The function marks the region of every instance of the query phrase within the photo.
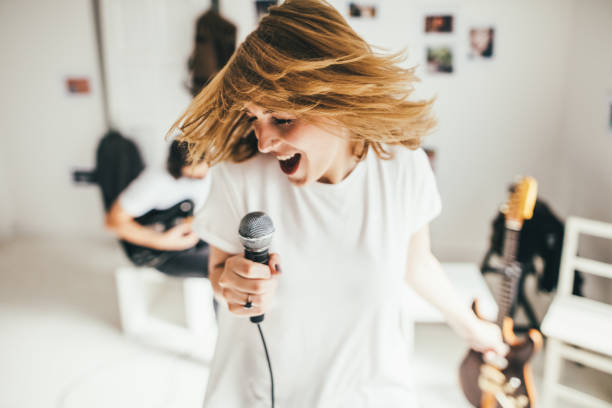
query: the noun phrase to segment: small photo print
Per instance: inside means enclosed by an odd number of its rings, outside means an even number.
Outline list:
[[[67,91],[71,94],[90,94],[90,83],[89,78],[83,77],[68,77],[65,81]]]
[[[277,5],[277,0],[256,0],[255,2],[256,12],[256,17],[258,22],[261,18],[261,17],[268,13],[268,8],[272,6]]]
[[[426,15],[425,18],[425,33],[453,33],[453,25],[454,19],[452,15]]]
[[[494,54],[494,36],[495,32],[494,28],[489,26],[490,27],[474,27],[469,30],[469,52],[468,57],[472,59],[491,59]]]
[[[375,5],[369,4],[365,5],[360,3],[351,2],[349,5],[349,16],[356,18],[376,18],[377,9]]]
[[[432,74],[441,73],[448,74],[453,72],[453,49],[449,46],[428,46],[426,51],[427,57],[427,72]]]

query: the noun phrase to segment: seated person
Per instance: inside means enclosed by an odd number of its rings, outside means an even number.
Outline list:
[[[210,190],[210,177],[206,177],[209,168],[206,162],[193,165],[189,162],[187,145],[174,140],[170,146],[166,170],[146,169],[122,191],[107,213],[105,223],[107,228],[113,232],[120,238],[128,256],[137,265],[154,267],[164,273],[176,276],[208,276],[208,245],[199,239],[191,227],[192,214],[204,204]]]

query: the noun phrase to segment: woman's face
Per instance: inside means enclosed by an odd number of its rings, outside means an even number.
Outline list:
[[[279,162],[280,171],[287,175],[291,183],[297,186],[302,186],[317,181],[328,183],[337,183],[345,177],[355,163],[348,139],[341,137],[342,129],[339,125],[313,123],[282,112],[272,112],[254,104],[247,104],[245,110],[253,128],[258,141],[259,152],[272,154]]]

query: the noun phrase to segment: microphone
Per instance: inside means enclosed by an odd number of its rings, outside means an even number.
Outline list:
[[[275,231],[273,223],[270,217],[263,212],[258,211],[249,213],[242,218],[239,228],[239,237],[244,249],[244,255],[246,259],[267,265],[269,260],[269,249],[272,238]],[[264,319],[264,314],[256,316],[251,316],[250,321],[254,323],[261,323]]]

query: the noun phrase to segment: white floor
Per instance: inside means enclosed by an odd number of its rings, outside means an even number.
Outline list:
[[[114,242],[60,239],[48,240],[21,238],[0,243],[0,408],[78,408],[201,407],[207,378],[207,367],[203,362],[153,349],[123,336],[120,331],[113,271],[119,265],[127,263]],[[457,384],[457,367],[465,351],[465,346],[446,325],[416,325],[415,370],[418,374],[418,387],[422,407],[467,407]],[[612,378],[569,364],[565,381],[604,397],[612,398]],[[541,380],[542,360],[541,355],[533,361],[537,384]],[[171,294],[165,301],[166,309],[178,306]],[[570,407],[559,403],[558,407]]]

